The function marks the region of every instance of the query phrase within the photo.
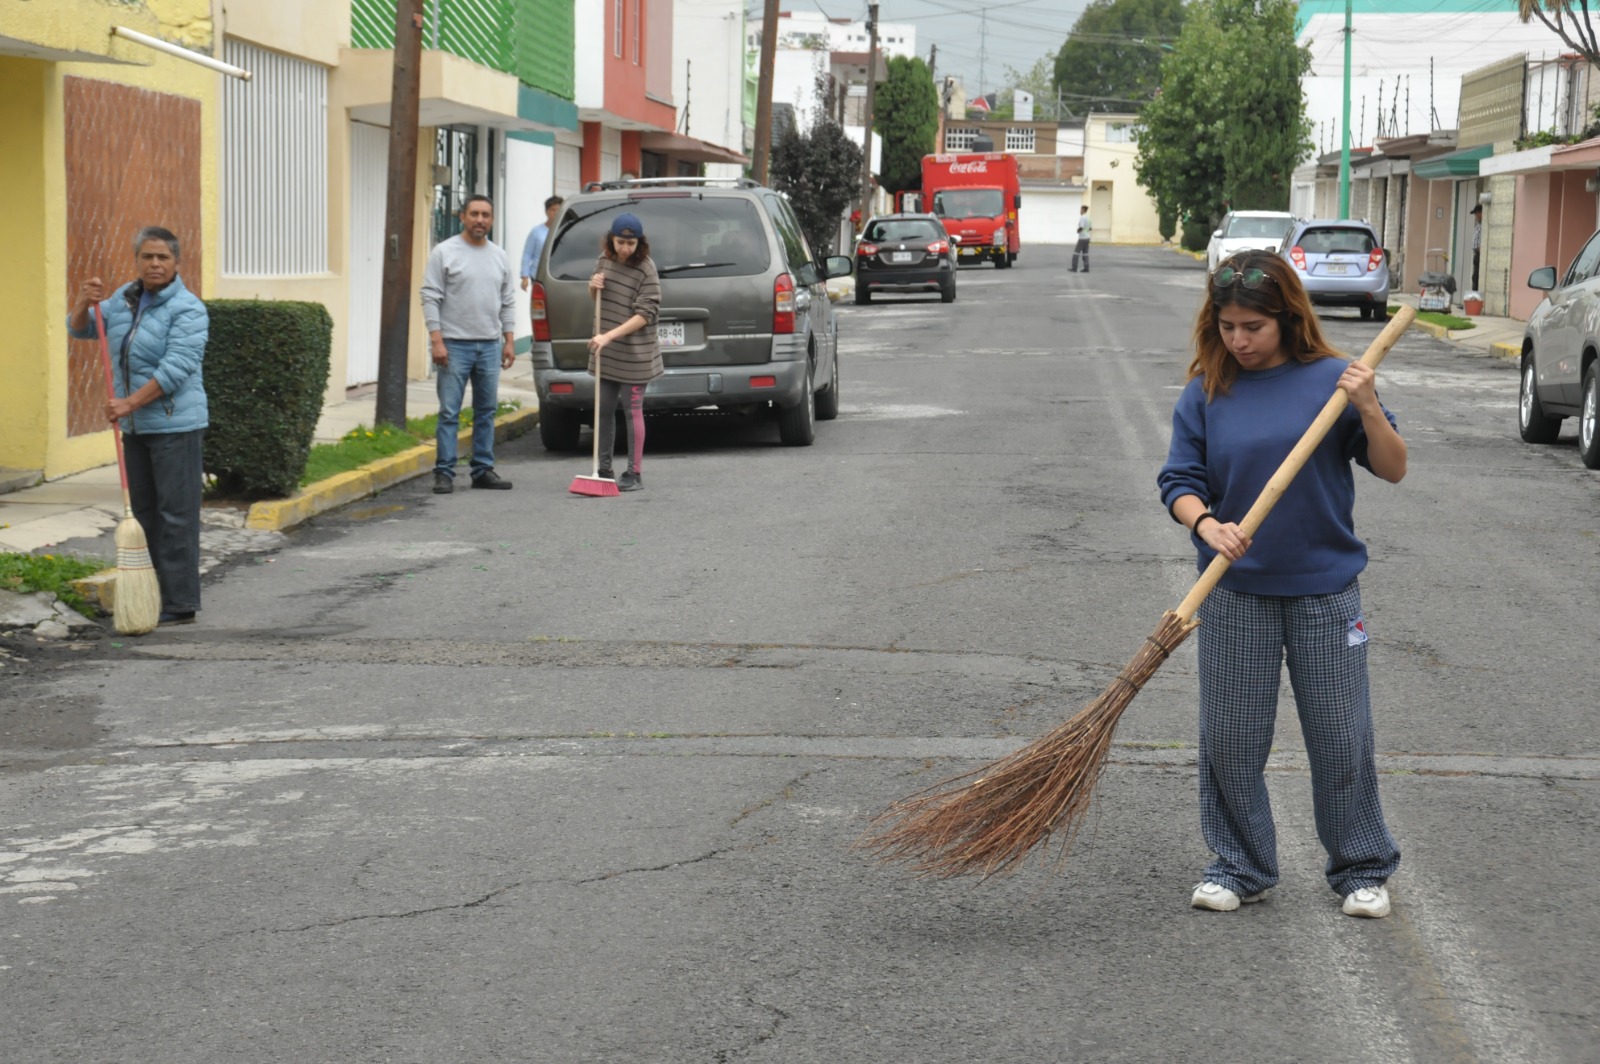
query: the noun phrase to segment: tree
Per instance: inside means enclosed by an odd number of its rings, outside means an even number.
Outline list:
[[[1591,22],[1588,0],[1579,0],[1576,5],[1570,0],[1519,0],[1519,18],[1525,23],[1537,18],[1570,48],[1582,55],[1590,65],[1600,65],[1600,41]]]
[[[1182,215],[1207,227],[1229,208],[1287,210],[1292,170],[1312,150],[1311,132],[1300,81],[1310,65],[1309,49],[1295,45],[1295,0],[1193,0],[1173,52],[1163,59],[1159,94],[1142,110],[1137,150],[1138,179],[1156,199],[1159,211]],[[1246,68],[1237,61],[1239,55],[1252,57]]]
[[[815,114],[810,128],[804,132],[794,125],[786,129],[773,152],[770,172],[774,188],[788,195],[806,238],[814,253],[820,257],[831,255],[839,224],[850,205],[859,198],[863,158],[861,147],[846,137],[841,127],[819,109]]]
[[[1177,36],[1185,20],[1186,9],[1183,0],[1095,0],[1085,8],[1054,59],[1054,80],[1066,109],[1107,113],[1136,111],[1153,96],[1160,83],[1160,62],[1168,47],[1163,42]]]
[[[879,181],[882,187],[891,194],[920,186],[921,157],[934,151],[938,125],[938,93],[928,67],[920,58],[897,56],[888,59],[886,80],[877,88],[874,103],[874,129],[882,138]]]

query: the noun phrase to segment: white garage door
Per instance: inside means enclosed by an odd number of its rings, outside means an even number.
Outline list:
[[[1023,188],[1022,193],[1022,207],[1019,213],[1020,235],[1024,248],[1031,244],[1049,244],[1070,245],[1075,243],[1079,207],[1082,201],[1082,192],[1078,190],[1049,190]]]

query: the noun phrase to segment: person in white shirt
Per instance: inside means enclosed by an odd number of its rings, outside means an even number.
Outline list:
[[[1082,205],[1080,209],[1080,216],[1077,227],[1077,242],[1072,256],[1070,272],[1078,272],[1080,267],[1080,258],[1082,272],[1089,273],[1089,248],[1092,225],[1089,215],[1089,205]]]

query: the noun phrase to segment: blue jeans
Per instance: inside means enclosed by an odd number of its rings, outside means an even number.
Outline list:
[[[446,366],[437,368],[436,388],[440,404],[436,433],[437,458],[435,471],[453,476],[457,458],[460,413],[467,384],[471,382],[473,397],[473,413],[471,474],[474,479],[494,468],[493,451],[498,382],[503,344],[501,340],[458,340],[444,339],[449,361]]]

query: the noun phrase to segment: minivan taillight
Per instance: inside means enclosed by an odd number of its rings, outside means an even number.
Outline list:
[[[1369,253],[1369,260],[1367,268],[1368,272],[1374,272],[1384,263],[1384,253],[1381,248],[1375,249]]]
[[[1306,270],[1306,260],[1304,251],[1301,247],[1297,246],[1290,249],[1290,257],[1295,267],[1302,272]]]
[[[788,273],[778,275],[774,283],[773,329],[773,334],[786,335],[795,333],[795,289],[793,279]]]
[[[877,245],[863,242],[858,245],[858,254],[863,257],[868,257],[877,256],[879,249]]]
[[[541,282],[534,282],[531,289],[530,314],[533,331],[533,339],[537,342],[549,342],[551,338],[549,322],[547,314],[546,294]]]
[[[927,251],[931,254],[939,255],[947,253],[949,246],[947,242],[942,240],[938,240],[927,245]]]

